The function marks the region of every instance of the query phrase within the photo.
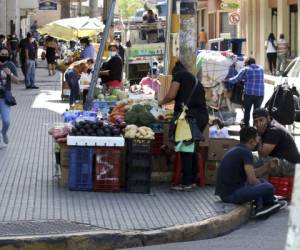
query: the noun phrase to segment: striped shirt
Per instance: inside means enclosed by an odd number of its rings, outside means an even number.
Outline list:
[[[264,71],[262,67],[255,64],[252,64],[248,66],[241,69],[239,73],[235,76],[229,79],[228,81],[230,85],[236,84],[238,82],[243,81],[245,82],[245,86],[244,90],[246,95],[259,96],[264,96]]]
[[[278,41],[277,50],[277,54],[280,55],[287,55],[288,53],[288,43],[284,40],[286,39],[281,39]]]

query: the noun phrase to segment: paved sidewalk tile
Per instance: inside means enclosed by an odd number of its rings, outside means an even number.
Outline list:
[[[13,92],[16,97],[18,105],[12,108],[12,119],[9,134],[10,143],[7,148],[0,150],[0,222],[44,221],[61,220],[83,223],[102,228],[127,230],[138,229],[151,229],[200,221],[223,213],[234,208],[234,206],[224,207],[213,194],[215,188],[211,187],[199,188],[194,192],[184,193],[170,191],[168,185],[154,186],[152,195],[120,193],[73,192],[59,186],[57,180],[53,178],[55,162],[52,138],[48,134],[48,128],[54,123],[62,122],[61,113],[69,106],[60,101],[60,95],[59,74],[50,78],[46,69],[38,68],[37,75],[39,90],[26,90],[23,84],[13,86]]]

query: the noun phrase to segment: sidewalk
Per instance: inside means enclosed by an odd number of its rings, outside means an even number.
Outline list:
[[[69,105],[60,101],[61,92],[59,79],[60,75],[49,77],[46,68],[37,68],[37,84],[40,90],[26,90],[23,84],[13,85],[13,93],[17,99],[18,105],[12,108],[12,119],[9,135],[10,142],[7,148],[0,150],[0,190],[1,194],[0,203],[0,249],[7,244],[15,248],[10,249],[20,249],[28,243],[41,243],[51,245],[48,249],[112,249],[124,247],[129,247],[215,237],[235,229],[245,222],[249,215],[249,206],[238,207],[220,202],[214,195],[214,187],[197,188],[194,192],[174,192],[170,190],[168,185],[153,185],[151,195],[140,194],[118,193],[75,192],[59,186],[58,181],[53,177],[55,163],[52,138],[48,134],[48,129],[53,123],[62,122],[61,114]],[[31,249],[44,249],[32,245]]]

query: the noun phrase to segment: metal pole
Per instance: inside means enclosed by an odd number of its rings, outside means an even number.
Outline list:
[[[291,209],[289,217],[289,221],[288,225],[289,225],[285,250],[299,250],[300,248],[300,195],[300,164],[297,164],[294,178],[293,197],[292,195]]]
[[[100,47],[98,52],[96,61],[95,65],[89,90],[85,106],[85,110],[90,110],[92,107],[92,102],[94,98],[95,88],[98,79],[98,75],[103,62],[103,53],[105,49],[108,38],[111,25],[113,21],[115,5],[116,5],[116,0],[111,0],[111,4],[108,17],[107,18],[103,35],[103,39],[101,41]]]
[[[164,74],[167,75],[169,70],[169,63],[171,59],[170,56],[170,48],[171,50],[170,41],[171,32],[172,18],[172,14],[173,0],[168,0],[167,2],[168,4],[167,19],[166,18],[167,24],[166,36],[165,45],[165,49],[164,66]]]

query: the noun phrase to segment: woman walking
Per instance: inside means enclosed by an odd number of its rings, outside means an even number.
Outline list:
[[[9,53],[7,49],[1,49],[0,52],[0,115],[2,122],[2,129],[0,137],[0,149],[6,147],[9,141],[7,133],[10,125],[10,106],[6,103],[5,98],[5,91],[11,91],[11,81],[16,82],[18,82],[18,79],[11,71],[6,65],[6,64],[9,60]]]
[[[277,51],[277,43],[275,37],[273,33],[270,33],[268,39],[265,43],[267,57],[269,65],[269,69],[271,74],[274,75],[276,74],[276,69]]]
[[[48,36],[48,37],[45,44],[46,56],[47,62],[48,64],[49,76],[55,75],[56,59],[56,54],[58,47],[56,42],[54,38],[50,36]]]
[[[196,119],[196,123],[200,131],[203,132],[208,122],[208,114],[205,97],[205,92],[203,86],[185,67],[179,60],[175,65],[172,72],[173,78],[171,86],[165,98],[158,104],[163,105],[175,100],[174,113],[174,117],[177,117],[182,111],[183,106],[188,100],[190,95],[191,95],[190,99],[187,105],[188,109],[187,114],[190,115]],[[191,190],[196,182],[197,174],[197,147],[194,141],[195,147],[193,151],[189,153],[185,152],[180,152],[182,175],[182,185],[173,187],[173,189],[181,191],[187,191]]]

